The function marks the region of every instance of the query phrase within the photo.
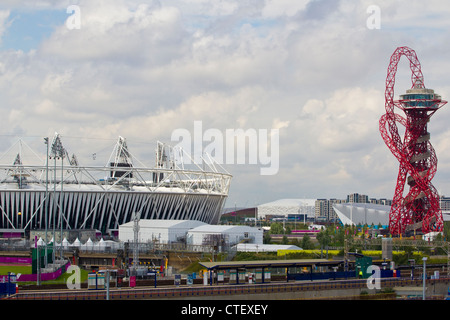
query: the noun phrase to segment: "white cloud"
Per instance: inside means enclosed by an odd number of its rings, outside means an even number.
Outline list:
[[[289,1],[291,0],[267,0],[266,5],[262,11],[262,16],[268,18],[276,18],[284,15],[289,16],[293,16],[305,8],[309,0]]]
[[[150,5],[142,4],[131,8],[121,1],[114,3],[110,1],[88,1],[80,5],[81,25],[80,30],[71,30],[64,25],[59,27],[48,40],[44,41],[41,48],[41,53],[47,56],[51,55],[60,58],[72,61],[103,60],[124,63],[144,63],[152,60],[155,64],[170,58],[177,51],[175,47],[181,43],[184,35],[180,25],[180,11],[175,7],[164,7],[156,8]]]
[[[10,11],[8,10],[0,10],[0,39],[1,39],[8,28],[11,24],[11,21],[9,20],[10,16]]]

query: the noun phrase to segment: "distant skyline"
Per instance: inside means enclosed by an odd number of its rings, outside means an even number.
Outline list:
[[[393,198],[399,164],[383,142],[378,129],[378,120],[384,112],[385,80],[390,57],[398,46],[408,46],[415,50],[421,63],[426,87],[433,89],[445,100],[450,100],[450,61],[448,57],[450,42],[450,3],[439,1],[424,1],[282,0],[229,0],[225,1],[185,0],[150,1],[142,0],[4,0],[0,5],[0,154],[4,154],[19,136],[44,157],[43,138],[60,132],[65,147],[76,154],[81,164],[104,164],[119,135],[126,138],[131,152],[144,163],[153,166],[156,141],[175,144],[170,138],[176,129],[185,129],[194,134],[194,123],[201,120],[204,130],[211,129],[224,133],[229,129],[279,130],[279,170],[274,175],[260,175],[261,163],[227,163],[223,167],[234,176],[226,207],[249,207],[281,199],[324,198],[345,198],[349,194],[357,192],[373,198]],[[450,195],[450,106],[446,105],[432,117],[428,127],[438,160],[438,168],[433,183],[441,195]],[[401,60],[397,74],[395,92],[397,97],[411,87],[409,66],[405,58]],[[75,12],[66,10],[71,6],[79,7],[79,27],[73,27]]]

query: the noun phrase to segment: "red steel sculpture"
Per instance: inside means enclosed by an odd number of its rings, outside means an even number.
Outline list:
[[[412,231],[426,233],[434,231],[443,232],[443,220],[437,191],[431,182],[437,170],[437,160],[435,152],[430,142],[430,134],[427,130],[427,124],[433,114],[446,103],[434,90],[425,88],[421,67],[414,50],[407,47],[398,47],[391,57],[387,73],[385,95],[385,105],[386,113],[380,118],[379,125],[381,135],[387,146],[399,162],[399,170],[395,192],[389,216],[389,225],[390,233],[394,235],[405,234]],[[394,93],[395,77],[399,61],[402,56],[406,56],[410,63],[412,86],[405,94],[401,95],[399,100],[394,101]],[[403,140],[400,136],[397,124],[402,125],[405,129]],[[406,118],[394,112],[394,106],[402,110],[406,114]],[[406,182],[409,186],[409,192],[404,196]]]

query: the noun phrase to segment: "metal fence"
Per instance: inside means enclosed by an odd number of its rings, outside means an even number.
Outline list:
[[[229,246],[224,246],[218,247],[211,245],[190,245],[183,243],[169,243],[147,242],[137,243],[138,253],[152,253],[166,251],[195,252],[210,253],[225,252],[229,253],[233,249]],[[89,253],[115,253],[126,250],[132,251],[135,247],[135,242],[124,242],[114,241],[102,242],[98,241],[91,243],[87,243],[80,245],[63,245],[56,243],[55,248],[55,252],[62,252],[72,253],[77,250],[80,252]],[[28,240],[0,240],[0,251],[11,252],[29,252],[31,248],[35,248],[35,242]]]

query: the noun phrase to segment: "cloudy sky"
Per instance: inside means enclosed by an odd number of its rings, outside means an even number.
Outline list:
[[[279,170],[274,175],[260,175],[261,163],[225,163],[224,167],[234,176],[227,206],[252,206],[283,198],[345,198],[347,194],[356,192],[379,198],[392,198],[399,165],[379,135],[378,120],[384,112],[384,95],[386,72],[390,57],[398,46],[408,46],[415,50],[421,63],[427,87],[435,89],[445,99],[450,99],[450,5],[442,1],[424,1],[284,0],[3,0],[0,6],[0,152],[5,152],[20,137],[42,156],[45,151],[44,138],[60,132],[64,146],[84,164],[94,161],[104,165],[119,134],[126,138],[131,152],[143,162],[152,165],[156,140],[170,143],[174,129],[185,129],[194,134],[194,121],[201,121],[203,131],[214,128],[224,133],[229,129],[279,130]],[[445,106],[433,116],[428,128],[439,162],[434,184],[441,194],[450,195],[450,106]],[[395,90],[397,96],[411,86],[409,66],[404,57],[399,66]]]

